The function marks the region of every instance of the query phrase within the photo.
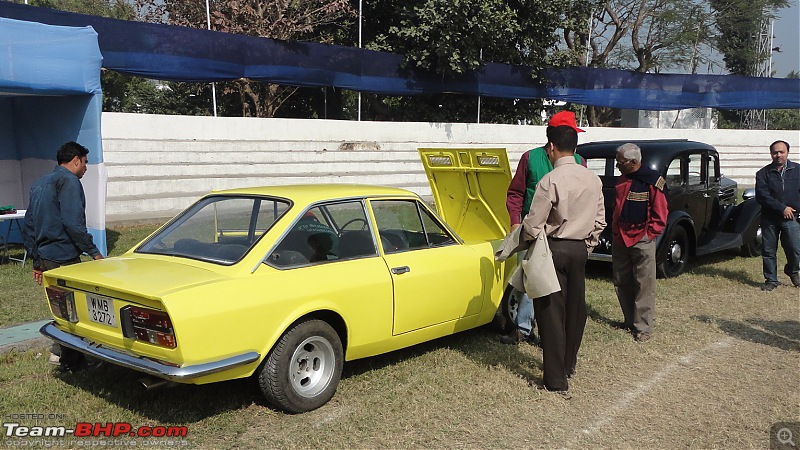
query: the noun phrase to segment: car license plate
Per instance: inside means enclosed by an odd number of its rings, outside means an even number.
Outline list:
[[[86,295],[89,317],[91,321],[116,328],[117,324],[116,314],[114,308],[113,300],[109,298],[90,294]]]

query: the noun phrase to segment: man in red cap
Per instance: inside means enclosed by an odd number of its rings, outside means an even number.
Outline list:
[[[553,166],[546,153],[544,147],[538,147],[524,153],[520,159],[518,166],[507,192],[507,209],[510,215],[511,231],[515,230],[520,224],[523,217],[528,214],[537,183],[546,174],[553,170]],[[526,340],[530,343],[536,345],[538,341],[533,331],[534,318],[532,300],[523,292],[514,292],[518,305],[516,321],[517,328],[508,335],[500,337],[500,342],[507,344],[517,344],[521,341]],[[563,111],[553,115],[548,123],[548,127],[569,126],[578,133],[585,131],[577,127],[574,113],[570,111]],[[585,166],[585,161],[576,153],[575,160]]]

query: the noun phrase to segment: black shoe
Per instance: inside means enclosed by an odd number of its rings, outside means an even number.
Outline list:
[[[615,321],[611,323],[611,327],[615,329],[625,330],[628,331],[632,331],[633,329],[633,325],[618,321]]]
[[[542,385],[536,383],[532,381],[529,381],[529,385],[539,391],[552,393],[557,394],[564,400],[570,400],[572,397],[568,390],[564,390],[550,389]]]
[[[518,345],[523,339],[521,331],[517,329],[509,334],[501,336],[499,340],[501,343],[511,345]]]
[[[541,341],[540,343],[540,339],[535,333],[531,332],[527,337],[525,340],[528,344],[535,346],[539,346],[540,348]]]
[[[800,273],[796,273],[794,274],[790,274],[789,276],[792,283],[795,287],[800,287]]]
[[[85,360],[85,355],[82,353],[72,349],[64,347],[61,347],[60,352],[59,362],[59,366],[62,370],[66,370],[73,371],[78,370],[83,364]]]
[[[771,291],[779,286],[777,282],[765,282],[765,283],[760,286],[762,287],[760,287],[762,291]]]

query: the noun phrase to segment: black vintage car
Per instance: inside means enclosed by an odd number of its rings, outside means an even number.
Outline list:
[[[587,160],[587,167],[594,171],[602,180],[608,226],[601,236],[600,243],[589,259],[611,261],[611,221],[614,204],[614,188],[617,178],[620,174],[615,165],[616,148],[627,142],[633,142],[642,149],[642,164],[660,172],[667,182],[669,211],[667,226],[663,234],[657,239],[657,270],[659,277],[676,277],[686,269],[688,258],[731,249],[740,249],[745,256],[756,256],[761,254],[760,208],[750,191],[745,193],[743,202],[737,203],[738,189],[736,182],[720,174],[719,154],[715,148],[707,144],[686,140],[653,140],[649,141],[616,141],[596,142],[579,145],[576,151]]]
[[[735,249],[747,256],[761,255],[760,205],[755,201],[753,188],[746,190],[743,195],[744,201],[737,203],[738,187],[736,182],[722,175],[720,169],[719,155],[715,148],[707,144],[685,140],[640,140],[595,142],[579,145],[576,151],[587,160],[587,167],[595,172],[602,180],[605,203],[607,227],[601,235],[599,244],[590,256],[592,260],[611,261],[611,224],[614,205],[615,185],[620,172],[616,168],[616,148],[627,142],[633,142],[642,149],[642,163],[661,173],[667,182],[669,215],[665,231],[656,241],[657,274],[661,278],[678,276],[686,269],[689,258],[721,251]],[[518,310],[520,293],[510,288],[506,292],[493,324],[501,333],[513,331]]]

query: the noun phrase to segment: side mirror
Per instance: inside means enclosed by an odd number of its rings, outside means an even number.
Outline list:
[[[746,189],[745,189],[742,195],[743,200],[745,200],[745,201],[750,199],[755,198],[755,196],[756,192],[754,188],[748,188]]]

